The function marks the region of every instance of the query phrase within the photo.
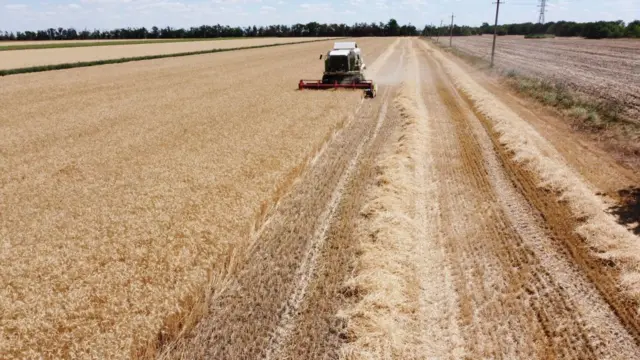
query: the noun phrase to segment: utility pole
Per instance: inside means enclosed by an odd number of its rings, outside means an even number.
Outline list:
[[[440,30],[442,28],[443,20],[441,20],[440,26],[437,30],[437,41],[439,44],[439,40]]]
[[[453,29],[453,25],[454,15],[452,12],[451,20],[450,37],[450,47],[452,47],[452,41]]]
[[[540,0],[540,6],[539,4],[540,9],[539,20],[538,18],[538,23],[543,24],[545,23],[545,15],[546,9],[545,11],[546,4],[546,0]]]
[[[498,0],[495,2],[496,6],[496,12],[494,28],[494,32],[492,49],[491,58],[491,65],[489,66],[493,67],[494,65],[494,59],[496,42],[497,34],[497,29],[499,10],[499,6],[501,2],[502,1]]]

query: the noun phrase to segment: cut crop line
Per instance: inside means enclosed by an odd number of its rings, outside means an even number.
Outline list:
[[[603,256],[605,249],[611,252],[610,261],[621,261],[623,276],[637,277],[634,236],[616,223],[602,211],[601,201],[590,189],[590,184],[586,182],[567,165],[552,145],[525,121],[515,114],[453,62],[439,52],[433,52],[441,73],[445,74],[461,101],[465,101],[476,117],[470,122],[471,130],[478,139],[485,162],[489,167],[497,166],[505,171],[494,170],[489,172],[488,178],[498,197],[498,203],[510,222],[522,239],[542,262],[541,266],[549,271],[558,284],[564,284],[562,290],[570,294],[570,298],[580,314],[581,322],[592,329],[588,337],[592,339],[599,335],[603,340],[589,340],[602,344],[616,344],[605,348],[597,344],[598,352],[615,347],[619,358],[628,358],[637,353],[636,318],[630,315],[634,309],[628,309],[617,297],[619,293],[607,290],[607,286],[624,288],[624,284],[609,284],[597,280],[595,268],[580,254],[565,258],[562,253],[550,253],[548,249],[553,249],[552,239],[544,234],[544,229],[537,227],[529,212],[539,207],[542,202],[530,194],[513,191],[504,176],[515,174],[513,169],[521,168],[540,178],[531,181],[537,193],[539,181],[544,181],[543,185],[558,191],[567,207],[567,216],[581,217],[581,225],[567,231],[581,238],[577,241],[580,247],[603,252],[590,255],[596,257]],[[431,50],[431,46],[423,42],[422,47],[427,51]],[[628,260],[616,256],[623,251]],[[514,164],[511,170],[503,166],[510,163]],[[632,295],[620,292],[631,299]],[[528,176],[517,175],[522,180]]]
[[[325,152],[328,147],[341,132],[352,123],[356,115],[360,110],[364,102],[364,98],[362,98],[355,108],[354,112],[348,116],[348,120],[339,128],[332,133],[328,140],[323,143],[320,148],[311,156],[310,156],[306,162],[305,168],[307,168],[314,165],[317,161]],[[270,213],[265,219],[256,231],[252,233],[250,240],[250,244],[247,252],[248,254],[252,253],[259,239],[270,223],[281,202],[280,199],[272,206]],[[298,178],[294,180],[294,183],[298,181],[302,174]]]

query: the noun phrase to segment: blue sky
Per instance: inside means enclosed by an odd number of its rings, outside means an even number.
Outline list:
[[[204,24],[250,25],[306,23],[311,21],[348,23],[361,22],[385,22],[392,17],[403,23],[411,23],[419,27],[432,23],[438,25],[442,19],[446,25],[450,20],[451,12],[455,13],[455,23],[461,25],[479,25],[483,22],[493,23],[495,8],[491,0],[262,0],[0,0],[0,30],[33,30],[51,27],[73,27],[77,29],[106,29],[131,26],[161,26],[186,27]],[[622,19],[626,22],[640,18],[640,0],[547,0],[546,21],[570,20],[579,21],[612,20]],[[536,21],[538,16],[537,0],[508,0],[501,6],[500,23]]]

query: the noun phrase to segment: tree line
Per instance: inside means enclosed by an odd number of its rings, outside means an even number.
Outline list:
[[[151,39],[259,37],[352,37],[375,36],[410,36],[421,35],[426,36],[449,35],[452,29],[448,26],[438,27],[427,25],[420,32],[413,24],[401,25],[393,18],[386,23],[356,23],[352,25],[340,24],[325,24],[314,22],[304,24],[234,27],[219,25],[205,25],[187,28],[159,27],[122,28],[110,30],[77,30],[73,28],[52,28],[34,31],[0,32],[0,40],[88,40],[111,39]],[[636,20],[627,24],[621,21],[605,21],[582,23],[562,21],[542,24],[528,23],[507,24],[498,26],[497,31],[498,35],[522,35],[547,34],[561,37],[610,38],[631,37],[640,38],[640,21]],[[488,34],[493,34],[494,27],[485,22],[479,27],[453,25],[453,36],[466,36]]]
[[[420,33],[416,27],[410,24],[401,26],[394,18],[385,23],[357,23],[353,25],[339,24],[323,24],[316,22],[312,22],[305,24],[260,26],[234,27],[219,25],[203,25],[198,27],[182,28],[165,27],[161,28],[154,26],[149,29],[145,27],[135,28],[130,27],[110,30],[77,30],[73,28],[52,28],[34,31],[0,32],[0,40],[88,40],[111,39],[165,39],[188,38],[277,37],[350,37],[373,36],[414,36]]]
[[[523,23],[499,25],[497,28],[497,35],[523,35],[546,34],[561,37],[582,37],[592,39],[629,37],[636,38],[640,38],[640,21],[636,20],[626,24],[621,20],[617,21],[603,21],[582,23],[563,21],[542,24],[538,23]],[[466,36],[488,34],[494,34],[494,27],[485,22],[480,27],[460,26],[454,25],[453,30],[453,36]],[[426,26],[421,33],[425,36],[449,35],[451,30],[449,26],[438,27],[432,26]]]

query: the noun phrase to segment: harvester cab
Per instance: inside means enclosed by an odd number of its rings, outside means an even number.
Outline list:
[[[361,89],[365,90],[365,97],[375,97],[377,90],[376,85],[371,81],[365,80],[364,73],[366,66],[356,42],[336,42],[332,50],[328,51],[324,59],[324,71],[322,80],[300,80],[299,85],[299,90],[308,89],[330,89],[334,88]],[[324,58],[321,54],[320,59]]]

